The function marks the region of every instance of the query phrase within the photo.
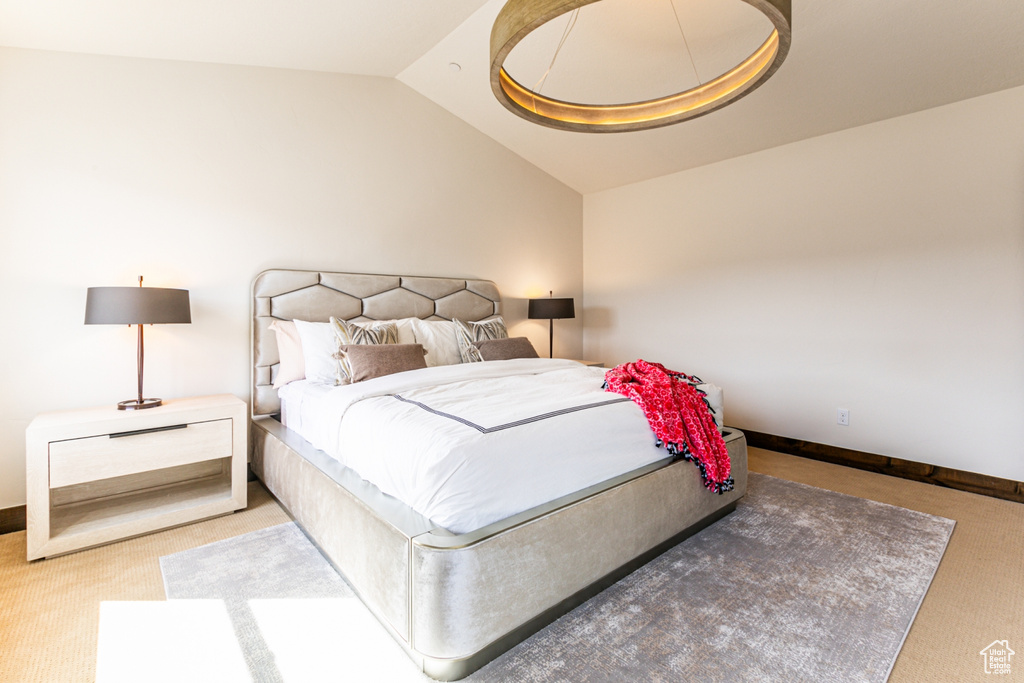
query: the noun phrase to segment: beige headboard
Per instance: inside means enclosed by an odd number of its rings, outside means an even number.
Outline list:
[[[252,346],[253,350],[252,411],[254,416],[275,414],[281,410],[277,392],[272,386],[279,362],[276,334],[267,328],[276,319],[327,322],[331,316],[348,320],[383,320],[412,317],[424,319],[478,321],[500,313],[500,294],[492,281],[423,277],[412,277],[288,270],[266,270],[253,280]]]

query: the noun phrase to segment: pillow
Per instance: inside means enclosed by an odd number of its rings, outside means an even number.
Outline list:
[[[410,344],[417,343],[415,337],[412,326],[412,322],[416,318],[404,318],[400,319],[375,320],[359,321],[346,321],[362,327],[390,323],[395,325],[397,329],[397,344]]]
[[[518,337],[514,338],[491,339],[474,342],[474,346],[478,349],[483,361],[502,360],[521,358],[535,358],[539,357],[531,343],[526,337]]]
[[[339,360],[337,384],[346,384],[351,383],[352,371],[347,352],[344,350],[347,346],[397,344],[398,338],[397,325],[391,321],[372,321],[361,323],[350,322],[331,317],[330,323],[336,336],[336,349],[333,357]]]
[[[302,345],[297,328],[294,321],[275,320],[269,325],[269,329],[275,332],[280,358],[277,375],[273,383],[273,388],[277,389],[293,381],[305,379],[305,366]]]
[[[337,351],[337,338],[330,323],[320,323],[294,320],[301,343],[304,366],[305,378],[316,382],[333,385],[338,383],[338,370],[339,362],[334,356]]]
[[[330,323],[337,338],[343,344],[353,345],[374,344],[396,344],[398,337],[397,325],[395,321],[376,321],[354,322],[331,317]]]
[[[417,318],[404,318],[387,322],[394,322],[397,328],[397,344],[412,344],[416,343],[415,335],[413,330],[412,321]]]
[[[713,416],[719,431],[724,430],[724,418],[723,389],[716,385],[708,383],[697,384],[697,389],[704,392]]]
[[[340,347],[347,359],[351,372],[350,376],[353,383],[409,370],[426,368],[425,350],[421,344],[385,344],[383,345],[344,345]]]
[[[478,362],[483,360],[479,350],[474,346],[474,342],[484,340],[503,339],[508,337],[507,329],[501,315],[481,322],[465,322],[458,319],[454,320],[460,355],[462,362]]]
[[[426,360],[428,367],[462,363],[455,330],[456,324],[450,321],[430,321],[415,319],[411,321],[416,343],[422,344],[427,353]]]

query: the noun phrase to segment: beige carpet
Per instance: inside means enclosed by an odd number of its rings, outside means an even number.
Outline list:
[[[979,651],[993,641],[1006,639],[1016,652],[1024,652],[1024,505],[751,448],[750,465],[754,471],[953,519],[958,523],[932,585],[896,663],[890,680],[897,683],[925,681],[988,681]],[[257,484],[249,485],[250,508],[236,514],[55,559],[32,563],[25,562],[25,532],[0,536],[0,682],[93,681],[95,673],[99,605],[103,601],[164,600],[158,557],[288,521],[287,516]],[[1024,680],[1024,653],[1010,675],[999,677],[1004,681]]]
[[[248,491],[249,507],[244,511],[186,526],[60,557],[27,563],[25,533],[21,532],[0,536],[0,683],[53,683],[92,682],[95,677],[99,611],[100,602],[108,601],[164,600],[164,588],[159,563],[160,556],[289,521],[289,517],[258,483],[250,483]]]

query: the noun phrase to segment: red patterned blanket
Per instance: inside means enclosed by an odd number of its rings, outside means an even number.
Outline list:
[[[642,409],[661,446],[674,456],[692,461],[699,467],[705,487],[719,494],[733,489],[728,451],[702,391],[696,388],[701,382],[698,378],[666,369],[663,365],[642,360],[611,368],[605,375],[605,389],[628,397]]]

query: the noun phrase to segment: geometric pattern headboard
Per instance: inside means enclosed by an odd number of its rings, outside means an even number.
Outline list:
[[[454,318],[471,321],[478,321],[500,313],[500,294],[492,281],[484,280],[396,276],[288,270],[269,270],[261,273],[254,279],[252,287],[253,305],[252,334],[252,416],[276,414],[280,409],[280,401],[272,384],[277,372],[279,357],[275,333],[267,328],[275,320],[304,320],[312,322],[327,322],[331,316],[348,320],[383,320],[412,317],[431,320],[450,320]]]

